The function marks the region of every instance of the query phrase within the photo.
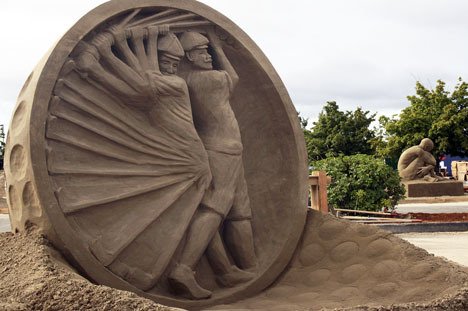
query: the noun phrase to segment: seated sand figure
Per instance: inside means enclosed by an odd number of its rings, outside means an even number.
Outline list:
[[[434,169],[436,165],[436,161],[434,157],[430,152],[434,146],[433,142],[428,138],[424,138],[419,145],[410,147],[403,152],[400,157],[398,163],[398,168],[399,174],[403,181],[414,180],[420,179],[431,182],[439,181],[444,179],[435,174]]]

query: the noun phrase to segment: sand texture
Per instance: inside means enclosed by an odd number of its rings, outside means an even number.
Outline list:
[[[211,307],[212,310],[424,310],[468,310],[468,278],[467,269],[434,256],[389,233],[368,225],[361,225],[312,212],[308,215],[308,223],[298,251],[287,270],[277,282],[260,295],[233,304]],[[74,271],[44,238],[32,228],[26,233],[14,235],[10,233],[0,234],[0,310],[173,310],[131,293],[93,284]]]
[[[468,286],[468,278],[467,269],[434,256],[387,232],[370,225],[362,225],[312,212],[309,216],[302,242],[289,268],[276,283],[260,295],[234,304],[216,307],[211,309],[288,310],[313,310],[341,308],[363,305],[363,308],[353,308],[349,310],[468,310],[468,291],[463,288]]]
[[[13,310],[29,311],[36,310],[116,310],[179,310],[159,305],[150,300],[140,297],[135,294],[106,287],[92,284],[70,268],[60,255],[49,245],[47,240],[33,230],[26,233],[14,235],[10,233],[0,233],[0,311]]]

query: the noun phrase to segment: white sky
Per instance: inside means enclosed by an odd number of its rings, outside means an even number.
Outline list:
[[[415,81],[420,81],[428,87],[435,86],[437,78],[447,82],[451,91],[459,76],[468,79],[468,1],[464,0],[293,0],[286,1],[272,0],[202,0],[207,4],[224,14],[237,24],[257,43],[273,64],[287,88],[297,110],[311,121],[316,119],[324,103],[333,100],[337,101],[341,109],[353,110],[359,106],[380,114],[391,115],[397,113],[407,105],[406,96],[414,93]],[[2,43],[0,50],[0,124],[8,125],[17,96],[23,83],[36,64],[54,42],[63,34],[83,15],[105,1],[97,0],[0,0],[0,36]]]

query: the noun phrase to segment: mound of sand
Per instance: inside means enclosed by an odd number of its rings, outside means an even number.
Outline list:
[[[23,234],[0,233],[0,311],[7,310],[22,310],[26,311],[35,310],[74,310],[180,310],[159,305],[150,300],[140,297],[135,294],[110,288],[105,286],[94,285],[74,271],[42,236],[33,230]]]
[[[355,224],[315,213],[309,213],[307,226],[296,256],[280,279],[272,286],[260,295],[232,304],[213,307],[212,310],[317,310],[321,309],[354,310],[468,310],[468,273],[467,269],[434,256],[388,233],[371,226]],[[21,234],[0,234],[0,310],[177,310],[160,305],[131,293],[93,284],[74,271],[44,238],[34,230]]]
[[[287,310],[314,310],[352,307],[360,305],[364,307],[348,309],[351,310],[468,310],[468,269],[434,256],[386,231],[380,230],[373,226],[353,223],[330,216],[324,216],[312,211],[309,215],[305,232],[297,253],[290,266],[280,279],[266,291],[255,297],[230,305],[218,306],[212,309]]]

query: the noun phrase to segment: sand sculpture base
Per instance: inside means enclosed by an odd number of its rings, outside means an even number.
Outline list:
[[[406,197],[423,197],[446,196],[460,196],[464,194],[463,182],[459,181],[453,181],[448,181],[435,182],[415,181],[408,181],[403,183],[406,189]]]
[[[212,310],[378,310],[466,310],[468,305],[468,269],[435,257],[390,233],[369,225],[355,224],[311,211],[308,215],[307,224],[302,240],[292,261],[284,273],[269,289],[258,295],[233,304],[213,306]],[[94,285],[76,273],[46,241],[34,231],[20,235],[0,234],[0,272],[0,306],[10,310],[41,310],[46,309],[77,310],[92,306],[96,309],[110,310],[114,307],[127,308],[135,310],[174,310],[133,294],[103,286]],[[29,267],[26,274],[25,266]]]

